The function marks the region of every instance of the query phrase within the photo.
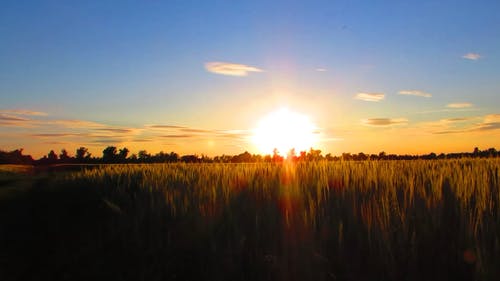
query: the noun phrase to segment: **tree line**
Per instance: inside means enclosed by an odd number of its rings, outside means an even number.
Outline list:
[[[186,155],[180,155],[174,152],[166,153],[162,151],[155,154],[148,153],[146,150],[142,150],[135,154],[129,154],[130,150],[125,147],[120,149],[114,146],[108,146],[102,152],[102,157],[93,156],[86,147],[80,147],[76,150],[74,155],[70,155],[66,149],[62,149],[59,154],[52,150],[46,155],[38,159],[34,159],[31,155],[23,155],[23,149],[17,149],[9,152],[0,150],[0,164],[18,164],[41,165],[66,164],[85,164],[138,163],[172,163],[176,162],[195,163],[246,163],[269,162],[298,161],[318,161],[322,160],[331,161],[350,161],[383,160],[451,159],[466,158],[482,158],[499,157],[500,152],[493,148],[482,150],[476,147],[472,152],[450,153],[446,154],[442,153],[438,154],[432,153],[421,155],[407,155],[387,154],[383,151],[378,154],[366,154],[362,152],[356,154],[344,153],[338,156],[334,156],[329,153],[324,156],[320,150],[311,148],[309,151],[302,151],[298,153],[293,149],[288,152],[286,157],[280,155],[277,149],[268,155],[252,154],[246,151],[237,155],[224,155],[212,157],[194,154]]]

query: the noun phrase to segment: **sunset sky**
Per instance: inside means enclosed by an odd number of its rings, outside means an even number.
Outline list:
[[[285,109],[307,117],[314,126],[315,146],[325,153],[360,152],[415,153],[472,151],[475,146],[483,149],[500,146],[500,1],[171,1],[146,0],[142,1],[2,1],[0,5],[0,150],[23,148],[25,152],[39,158],[53,148],[58,153],[63,147],[73,154],[77,147],[86,146],[94,156],[101,156],[103,148],[109,145],[128,148],[135,153],[142,148],[153,154],[160,151],[214,155],[261,152],[252,137],[262,119],[276,111]]]

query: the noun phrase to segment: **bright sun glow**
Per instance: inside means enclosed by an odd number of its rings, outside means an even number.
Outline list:
[[[310,120],[308,116],[289,111],[288,109],[281,109],[266,116],[258,122],[258,127],[254,130],[253,141],[261,153],[268,154],[272,154],[274,149],[278,149],[279,154],[286,156],[289,151],[293,148],[297,154],[301,151],[309,150],[312,146],[313,148],[317,142],[317,128]]]

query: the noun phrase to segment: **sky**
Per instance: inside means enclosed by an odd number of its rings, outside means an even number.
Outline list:
[[[471,151],[477,146],[482,149],[500,146],[500,1],[495,1],[188,1],[7,1],[0,4],[0,150],[24,149],[25,153],[40,157],[52,149],[57,152],[64,148],[72,154],[80,146],[88,147],[94,156],[100,156],[106,146],[128,147],[134,154],[141,150],[213,155],[262,152],[251,139],[260,120],[282,108],[308,117],[315,126],[316,148],[334,155],[349,152],[414,154]]]

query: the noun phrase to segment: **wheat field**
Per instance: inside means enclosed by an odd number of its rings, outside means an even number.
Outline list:
[[[109,223],[123,245],[132,245],[138,252],[171,253],[172,264],[190,271],[212,279],[269,279],[292,280],[320,279],[359,280],[410,280],[464,278],[492,279],[499,276],[500,244],[500,205],[499,160],[402,161],[318,162],[263,164],[167,164],[145,165],[109,165],[60,178],[58,185],[73,186],[88,186],[97,190],[106,206],[115,213]],[[169,274],[169,269],[160,275]]]
[[[86,280],[90,278],[113,280],[497,280],[500,275],[500,181],[500,159],[462,159],[458,160],[300,162],[241,164],[152,164],[108,165],[84,167],[78,172],[58,172],[46,178],[39,176],[25,200],[12,203],[14,209],[4,218],[2,241],[4,247],[0,275],[5,280]]]

